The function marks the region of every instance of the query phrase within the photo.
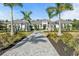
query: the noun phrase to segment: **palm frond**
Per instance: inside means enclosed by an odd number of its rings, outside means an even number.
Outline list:
[[[24,17],[23,18],[30,23],[31,17],[29,16],[33,13],[31,11],[29,12],[25,11],[21,11],[21,13],[22,13]]]
[[[73,5],[69,3],[65,3],[65,9],[68,10],[73,10]]]
[[[3,3],[4,6],[8,6],[12,7],[16,6],[23,7],[23,4],[21,3]]]
[[[25,11],[21,11],[22,14],[25,15],[26,15],[26,12]]]
[[[23,4],[21,3],[17,3],[15,4],[21,7],[23,7]]]
[[[50,7],[45,10],[47,11],[49,18],[50,18],[54,17],[57,13],[56,12],[57,8],[55,7]]]
[[[28,15],[31,15],[33,13],[30,11],[29,10]]]

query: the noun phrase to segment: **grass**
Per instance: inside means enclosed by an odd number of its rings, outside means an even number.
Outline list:
[[[6,48],[11,45],[14,44],[19,41],[31,34],[33,32],[17,32],[19,33],[12,35],[14,36],[10,36],[10,33],[8,33],[2,32],[4,33],[0,33],[0,48]]]
[[[79,36],[79,32],[68,32],[72,34],[74,38],[78,37]]]
[[[68,38],[70,39],[69,37],[71,36],[71,39],[74,39],[74,40],[78,39],[79,41],[79,32],[63,32],[62,38],[63,36],[65,39],[66,35],[68,40]],[[58,32],[44,32],[46,36],[50,34],[53,39],[54,35],[55,37]],[[53,38],[52,36],[53,33]],[[68,36],[68,35],[69,35],[70,36]]]
[[[72,37],[77,37],[79,35],[79,31],[71,31],[69,32],[63,32],[66,33],[70,33],[74,36]],[[45,31],[44,34],[45,35],[47,36],[49,33],[59,33],[57,32],[53,32],[55,31],[51,32]]]

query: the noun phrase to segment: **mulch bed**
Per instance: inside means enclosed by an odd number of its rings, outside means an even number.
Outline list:
[[[22,39],[21,37],[21,40],[16,41],[12,44],[10,45],[6,48],[1,49],[0,51],[0,55],[1,55],[7,51],[14,46],[25,38],[24,36]]]
[[[69,47],[66,45],[60,40],[56,43],[54,40],[50,39],[49,40],[55,48],[61,57],[62,56],[73,56],[74,49]],[[65,48],[66,48],[66,49],[65,50]]]

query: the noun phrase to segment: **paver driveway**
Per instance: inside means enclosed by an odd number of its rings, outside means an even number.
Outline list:
[[[20,42],[18,43],[12,48],[3,54],[3,56],[58,56],[59,55],[53,46],[52,46],[47,37],[45,37],[42,33],[38,32],[35,32],[31,34],[31,35],[24,39]]]

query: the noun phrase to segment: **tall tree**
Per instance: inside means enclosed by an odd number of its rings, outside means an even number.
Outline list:
[[[72,24],[73,30],[79,30],[79,20],[75,19],[74,19]]]
[[[68,10],[73,10],[73,8],[72,4],[68,3],[56,3],[55,5],[57,6],[49,8],[47,9],[50,9],[51,12],[50,13],[51,18],[57,15],[59,16],[59,26],[58,35],[61,36],[62,35],[61,30],[61,13]],[[51,13],[53,12],[54,14]],[[56,13],[54,13],[54,12],[55,12]]]
[[[11,11],[11,34],[10,32],[11,36],[14,34],[13,27],[13,8],[16,6],[24,7],[23,6],[21,3],[5,3],[2,5],[10,7]]]
[[[52,18],[57,15],[56,8],[55,7],[50,7],[46,9],[48,16],[49,19],[48,19],[48,29],[50,29],[49,31],[53,29],[51,28],[51,18]],[[50,28],[51,28],[51,29]]]
[[[32,31],[31,19],[30,15],[33,13],[30,11],[29,12],[25,11],[21,11],[21,13],[22,13],[24,17],[23,16],[24,20],[25,20],[29,22],[30,24],[30,28]]]

